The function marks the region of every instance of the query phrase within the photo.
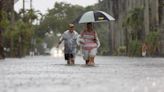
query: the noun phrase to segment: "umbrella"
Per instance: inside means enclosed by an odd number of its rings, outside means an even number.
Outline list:
[[[82,23],[95,22],[93,23],[98,22],[107,22],[111,20],[116,20],[114,18],[105,12],[101,11],[89,11],[85,13],[78,17],[74,22],[78,23]]]

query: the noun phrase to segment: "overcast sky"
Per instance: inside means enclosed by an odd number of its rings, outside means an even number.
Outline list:
[[[54,4],[56,1],[59,2],[66,2],[71,4],[75,4],[73,5],[77,4],[86,7],[84,6],[92,5],[98,2],[98,0],[33,0],[33,7],[35,10],[39,10],[43,13],[46,13],[47,9],[49,9],[53,8]],[[22,2],[24,0],[19,0],[15,5],[15,10],[18,11],[19,11],[20,7],[21,9],[23,5]],[[31,0],[25,0],[26,2],[26,9],[29,9],[29,1]]]

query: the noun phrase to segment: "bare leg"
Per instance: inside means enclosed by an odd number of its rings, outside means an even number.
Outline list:
[[[96,57],[91,57],[91,64],[94,65],[95,64],[94,59]]]
[[[94,65],[95,64],[94,61],[94,57],[89,57],[89,61],[88,65]]]
[[[67,64],[70,65],[70,60],[67,60]]]
[[[92,63],[92,58],[90,56],[88,59],[88,65],[91,65]]]
[[[74,58],[71,58],[71,60],[70,64],[74,65],[75,63]]]
[[[89,57],[87,58],[83,57],[83,58],[85,61],[86,65],[90,64],[89,63]]]
[[[89,63],[89,60],[86,60],[86,65],[90,64]]]

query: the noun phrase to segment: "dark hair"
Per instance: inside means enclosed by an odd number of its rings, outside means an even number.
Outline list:
[[[92,23],[90,22],[88,23],[86,24],[88,25],[92,25]]]

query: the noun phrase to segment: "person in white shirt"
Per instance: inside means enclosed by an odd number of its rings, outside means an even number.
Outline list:
[[[77,41],[76,41],[78,37],[78,34],[74,28],[74,24],[69,24],[69,29],[65,31],[62,35],[58,44],[57,47],[57,49],[62,42],[63,40],[64,42],[64,53],[65,59],[67,62],[67,64],[75,64],[75,57],[77,45]]]

